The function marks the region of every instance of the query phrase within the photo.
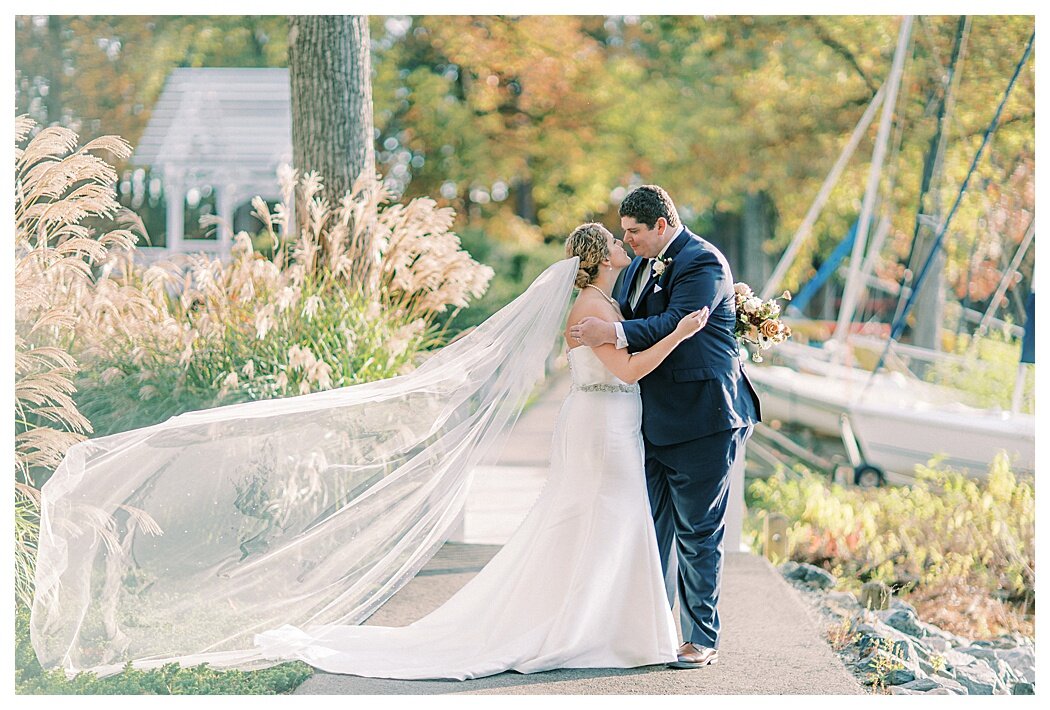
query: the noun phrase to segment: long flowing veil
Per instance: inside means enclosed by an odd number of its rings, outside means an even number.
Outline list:
[[[446,540],[464,503],[474,466],[497,447],[543,373],[545,362],[562,327],[579,260],[574,257],[553,264],[519,297],[464,337],[439,351],[413,372],[392,379],[284,399],[251,402],[183,414],[156,425],[82,442],[72,447],[42,491],[40,535],[31,630],[32,644],[43,667],[110,674],[130,660],[140,669],[175,662],[247,669],[272,665],[253,648],[253,634],[284,625],[359,624],[411,579]]]

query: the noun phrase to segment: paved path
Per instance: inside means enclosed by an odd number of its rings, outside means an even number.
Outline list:
[[[745,553],[727,554],[721,605],[723,635],[718,666],[692,670],[673,670],[660,665],[633,669],[567,669],[534,674],[506,673],[470,681],[396,681],[318,672],[296,690],[295,694],[654,694],[860,694],[864,692],[822,638],[820,624],[778,572],[762,558]],[[496,465],[478,469],[466,507],[463,526],[418,575],[365,623],[372,625],[406,625],[436,608],[458,590],[493,556],[528,511],[546,479],[551,432],[559,407],[570,386],[565,373],[554,377],[549,387],[519,420]]]

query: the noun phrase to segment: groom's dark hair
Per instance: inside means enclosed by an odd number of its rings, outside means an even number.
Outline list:
[[[650,229],[654,228],[658,218],[663,217],[671,228],[676,228],[680,222],[677,211],[668,193],[658,185],[643,185],[633,190],[624,198],[619,207],[619,215],[633,218],[638,222],[646,224]]]

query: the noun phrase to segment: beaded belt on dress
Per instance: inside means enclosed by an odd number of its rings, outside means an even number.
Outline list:
[[[572,384],[570,391],[592,392],[615,393],[636,393],[640,392],[638,384],[596,384],[578,385]]]

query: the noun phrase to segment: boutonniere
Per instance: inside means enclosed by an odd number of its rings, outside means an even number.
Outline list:
[[[651,266],[654,276],[658,279],[660,279],[672,261],[672,258],[657,258]]]

